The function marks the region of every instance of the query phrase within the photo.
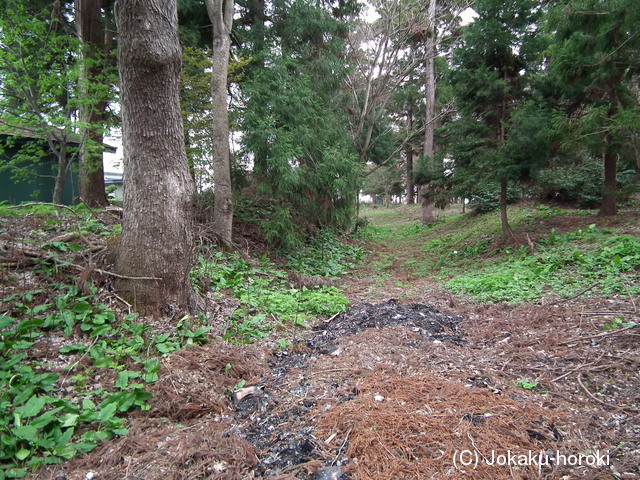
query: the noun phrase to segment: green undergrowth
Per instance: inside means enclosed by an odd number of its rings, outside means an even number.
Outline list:
[[[331,231],[325,230],[310,239],[304,248],[282,253],[287,262],[287,268],[305,275],[324,277],[336,277],[349,273],[362,259],[366,251],[359,243],[356,236],[347,237],[339,235]]]
[[[182,319],[173,333],[154,334],[149,326],[139,322],[135,314],[122,315],[101,302],[93,288],[89,294],[80,292],[76,286],[61,283],[49,285],[45,288],[14,293],[2,299],[2,314],[0,320],[0,478],[22,478],[42,465],[59,463],[72,458],[77,454],[90,451],[102,442],[127,433],[124,414],[135,408],[149,409],[148,401],[152,395],[145,385],[157,381],[161,355],[183,348],[187,345],[205,341],[209,327],[197,327],[188,316]],[[55,350],[43,355],[42,349]]]
[[[233,314],[224,336],[227,341],[246,344],[256,338],[266,338],[275,329],[285,329],[289,327],[306,327],[309,320],[315,316],[330,316],[347,309],[347,299],[340,289],[333,284],[337,277],[348,272],[362,257],[364,250],[353,241],[345,242],[333,233],[323,233],[311,241],[306,248],[285,255],[287,269],[280,267],[266,256],[256,260],[246,259],[237,254],[226,254],[214,248],[201,248],[196,265],[191,271],[192,282],[197,292],[212,290],[226,293],[238,299],[240,304]],[[310,286],[299,285],[292,273],[314,277],[318,284]]]
[[[500,219],[498,213],[476,214],[453,214],[430,225],[422,225],[415,220],[417,213],[404,207],[390,212],[376,210],[368,229],[373,240],[387,248],[377,253],[372,265],[389,272],[393,264],[395,269],[399,263],[413,275],[436,278],[455,293],[467,295],[479,301],[516,303],[540,301],[543,297],[568,298],[589,288],[589,293],[601,296],[640,294],[640,238],[627,234],[624,229],[612,230],[590,225],[562,235],[550,229],[535,245],[532,252],[528,244],[518,248],[503,246]],[[593,211],[560,209],[543,205],[512,205],[508,211],[510,225],[519,238],[527,240],[526,232],[537,231],[536,239],[540,236],[542,222],[563,221],[562,217],[570,215],[575,223],[577,216],[593,216]],[[366,210],[364,214],[368,216],[371,210]]]
[[[539,241],[533,254],[528,247],[506,250],[503,256],[490,263],[479,263],[476,267],[454,276],[446,285],[455,293],[463,293],[479,301],[517,303],[527,301],[538,301],[543,297],[549,295],[560,298],[570,297],[588,289],[600,296],[619,294],[636,296],[640,294],[640,238],[627,235],[615,235],[610,231],[592,225],[585,229],[580,229],[572,233],[558,235],[553,232],[547,237]]]

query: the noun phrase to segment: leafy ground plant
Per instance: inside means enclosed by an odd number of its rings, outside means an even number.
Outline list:
[[[639,295],[640,289],[637,280],[640,267],[640,239],[632,236],[613,236],[609,231],[600,229],[593,225],[586,229],[562,235],[552,234],[538,243],[539,247],[533,255],[525,248],[509,251],[503,261],[487,264],[454,277],[448,284],[453,292],[467,294],[479,301],[517,303],[525,301],[537,301],[550,292],[559,297],[569,297],[590,288],[604,296],[622,294]]]
[[[186,344],[204,342],[207,327],[195,328],[186,317],[181,321],[175,335],[166,334],[154,337],[147,326],[137,322],[137,315],[130,314],[123,317],[100,302],[95,291],[88,295],[79,291],[77,287],[64,284],[53,284],[48,288],[13,294],[2,300],[4,314],[0,319],[0,478],[21,478],[42,465],[59,463],[94,448],[102,441],[127,433],[123,413],[135,408],[147,409],[150,396],[144,385],[158,380],[159,359],[154,353],[162,354],[181,348]],[[44,344],[51,344],[50,338],[58,338],[60,356],[67,359],[67,366],[63,369],[38,362],[36,350]],[[100,388],[92,390],[86,379],[97,376],[116,379],[112,385],[105,384]]]
[[[227,340],[245,343],[255,338],[265,338],[274,326],[306,326],[306,321],[315,315],[329,316],[345,310],[347,306],[347,299],[336,286],[324,285],[297,288],[293,286],[286,271],[279,268],[265,256],[256,262],[250,262],[235,254],[228,254],[210,249],[203,249],[198,257],[198,262],[191,272],[191,276],[195,289],[199,291],[210,289],[214,291],[224,291],[240,300],[240,305],[232,317],[224,335]],[[340,269],[331,267],[324,272],[337,273],[345,268],[343,264]]]

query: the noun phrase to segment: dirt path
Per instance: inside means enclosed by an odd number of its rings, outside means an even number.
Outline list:
[[[274,349],[269,341],[240,347],[214,342],[165,357],[159,383],[154,385],[154,409],[134,415],[129,434],[63,466],[47,467],[33,479],[135,479],[139,480],[268,478],[277,480],[350,478],[363,480],[404,479],[640,479],[640,356],[637,329],[603,330],[602,325],[623,311],[637,311],[634,299],[618,298],[604,300],[585,297],[554,305],[486,306],[453,296],[429,278],[412,278],[402,267],[416,244],[401,252],[380,241],[370,241],[371,256],[344,284],[352,305],[348,312],[319,322],[313,330],[301,333],[286,351]],[[230,400],[227,391],[242,381],[243,385]]]

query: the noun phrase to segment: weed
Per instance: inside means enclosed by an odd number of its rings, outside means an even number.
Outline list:
[[[324,230],[312,238],[306,246],[296,252],[287,253],[286,257],[288,267],[304,275],[330,277],[346,274],[360,261],[365,251],[361,246],[354,243],[346,242],[344,238],[329,230]]]
[[[158,380],[159,358],[148,354],[154,346],[160,354],[205,340],[208,327],[195,328],[187,316],[180,321],[175,335],[164,334],[149,341],[145,336],[150,327],[138,322],[135,313],[118,320],[115,312],[99,302],[94,293],[87,295],[81,294],[76,286],[52,284],[49,290],[40,289],[12,295],[2,301],[7,315],[0,316],[0,470],[0,478],[21,478],[41,465],[59,463],[81,453],[90,451],[103,441],[128,432],[122,414],[134,408],[149,409],[147,402],[151,396],[144,385]],[[83,338],[85,343],[68,344],[59,349],[60,355],[77,355],[80,360],[71,364],[64,379],[57,373],[47,372],[47,365],[34,363],[29,354],[37,339],[52,331]],[[116,379],[113,385],[94,390],[89,379],[102,369],[114,370]],[[59,396],[59,384],[71,383],[76,396],[73,400]],[[69,376],[81,359],[85,359],[83,372]],[[49,297],[48,302],[42,302],[42,297]],[[105,379],[111,375],[101,374]]]
[[[539,387],[539,383],[535,381],[531,381],[530,379],[526,378],[522,378],[516,382],[516,386],[517,386],[526,390],[534,390]]]
[[[506,257],[503,261],[485,265],[468,272],[456,276],[448,282],[448,286],[456,293],[465,293],[480,301],[505,301],[511,303],[538,300],[548,292],[552,292],[557,296],[570,296],[597,283],[597,291],[605,296],[620,293],[628,293],[636,295],[640,292],[640,288],[634,280],[640,267],[640,239],[629,236],[609,236],[606,231],[591,227],[561,236],[552,231],[550,237],[540,242],[541,249],[534,254],[527,254],[526,251],[506,252]]]
[[[228,255],[203,248],[198,258],[198,264],[192,269],[191,276],[195,288],[199,291],[203,289],[224,290],[238,298],[241,304],[230,320],[230,324],[224,335],[225,340],[243,343],[268,336],[272,327],[271,319],[277,324],[288,322],[297,326],[306,326],[305,321],[315,315],[332,315],[346,309],[347,299],[338,288],[330,286],[321,286],[310,288],[290,288],[286,271],[277,268],[266,256],[254,265],[233,254]]]
[[[635,327],[638,325],[634,322],[624,322],[623,318],[621,317],[617,317],[613,319],[611,323],[605,324],[603,327],[604,330],[613,330],[622,328]]]

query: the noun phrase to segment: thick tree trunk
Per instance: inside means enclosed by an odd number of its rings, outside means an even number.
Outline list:
[[[84,101],[79,113],[81,122],[87,124],[85,138],[79,156],[80,176],[79,180],[80,196],[82,201],[89,206],[106,206],[108,202],[105,190],[102,148],[103,140],[102,126],[107,105],[105,101],[97,99],[92,99],[91,85],[100,82],[101,68],[97,60],[96,53],[104,50],[104,33],[101,23],[101,9],[103,0],[76,0],[75,5],[78,34],[83,46],[82,56],[84,60],[83,80],[86,84],[83,89]]]
[[[189,276],[192,257],[191,216],[191,202],[193,187],[187,164],[179,99],[179,85],[181,66],[181,50],[178,37],[176,0],[119,0],[116,5],[116,16],[119,33],[119,60],[125,179],[123,231],[117,254],[116,269],[119,274],[131,277],[155,277],[159,280],[124,279],[119,282],[119,287],[138,312],[152,315],[171,314],[186,310],[191,305],[192,293]]]
[[[617,196],[616,192],[617,188],[617,156],[609,143],[609,138],[606,141],[606,147],[604,158],[604,189],[602,203],[599,213],[600,216],[612,216],[617,214],[617,208],[616,204]]]
[[[215,233],[223,244],[230,246],[232,242],[232,232],[233,210],[229,147],[229,124],[227,107],[227,86],[228,66],[231,41],[231,30],[233,18],[234,4],[233,0],[206,0],[209,17],[213,25],[213,60],[211,85],[213,116],[212,134],[213,148],[213,168],[215,195],[213,225]]]
[[[433,157],[435,152],[434,145],[435,115],[435,104],[436,98],[435,91],[436,87],[435,66],[436,44],[436,30],[435,25],[437,0],[429,0],[428,17],[429,26],[426,49],[426,103],[425,132],[423,148],[423,153],[425,160],[433,166]],[[427,184],[420,187],[422,211],[422,224],[428,224],[435,221],[433,200],[431,198],[431,185]]]

